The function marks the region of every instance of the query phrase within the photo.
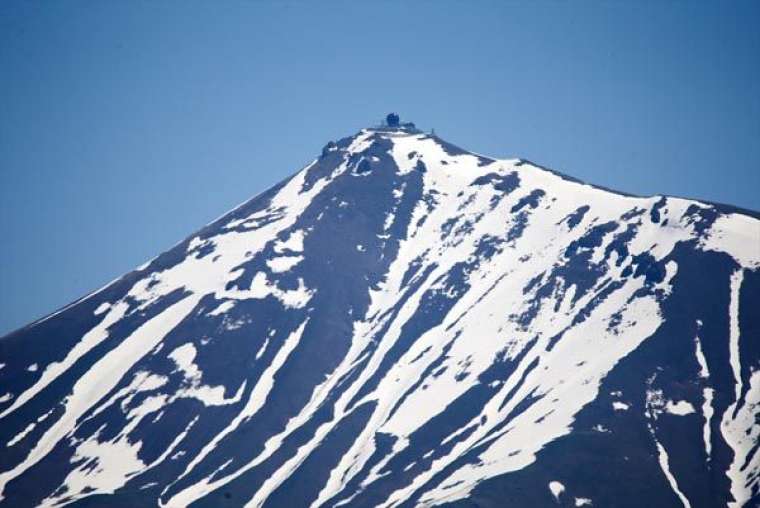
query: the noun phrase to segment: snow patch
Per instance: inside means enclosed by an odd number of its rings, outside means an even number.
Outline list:
[[[709,250],[728,253],[745,269],[754,269],[760,267],[760,220],[746,215],[732,213],[721,215],[715,220],[706,237],[702,240],[700,245],[703,250]]]
[[[286,272],[290,270],[304,260],[303,256],[284,256],[271,259],[266,261],[267,266],[275,273],[279,273]]]
[[[559,502],[559,498],[565,491],[565,486],[560,482],[555,480],[548,483],[548,487],[550,491],[556,502]]]
[[[107,311],[108,310],[112,307],[111,303],[107,302],[103,302],[95,309],[94,314],[95,315],[99,315]]]
[[[274,250],[276,253],[281,254],[286,251],[290,251],[296,253],[302,252],[304,248],[303,242],[304,240],[304,232],[301,230],[290,233],[286,241],[279,241],[275,243]]]
[[[223,302],[210,312],[209,311],[208,316],[216,316],[221,315],[226,313],[230,310],[235,306],[235,301],[228,300]]]
[[[690,414],[696,411],[690,402],[683,400],[676,402],[668,401],[665,407],[665,411],[671,414],[681,416]]]

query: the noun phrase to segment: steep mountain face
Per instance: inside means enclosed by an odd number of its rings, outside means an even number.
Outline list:
[[[583,184],[523,160],[493,160],[464,151],[403,124],[397,128],[369,129],[325,147],[321,156],[291,178],[247,202],[143,266],[48,317],[0,339],[0,506],[220,507],[563,506],[757,506],[760,501],[760,221],[756,213],[679,198],[628,196]]]

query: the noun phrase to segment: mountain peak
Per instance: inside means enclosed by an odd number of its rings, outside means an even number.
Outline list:
[[[759,480],[760,349],[751,334],[760,327],[760,220],[737,210],[681,198],[626,196],[585,184],[519,159],[497,160],[470,153],[391,117],[382,125],[326,145],[320,156],[294,175],[228,213],[149,262],[65,308],[0,339],[0,507],[76,504],[119,506],[415,506],[470,504],[502,506],[506,497],[515,505],[669,506],[688,503],[756,505]]]

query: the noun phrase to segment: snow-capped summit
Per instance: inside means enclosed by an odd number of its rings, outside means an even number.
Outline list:
[[[325,145],[320,156],[293,176],[238,207],[138,269],[53,314],[0,339],[0,506],[320,507],[421,506],[756,506],[760,499],[760,340],[760,214],[682,198],[630,196],[588,185],[520,159],[496,160],[470,153],[388,115],[386,124]]]

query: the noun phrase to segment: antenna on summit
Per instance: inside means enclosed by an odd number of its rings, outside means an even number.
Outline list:
[[[423,132],[416,128],[414,122],[401,122],[400,117],[397,113],[389,113],[384,119],[380,121],[378,126],[371,129],[387,132],[393,132],[411,134]]]

